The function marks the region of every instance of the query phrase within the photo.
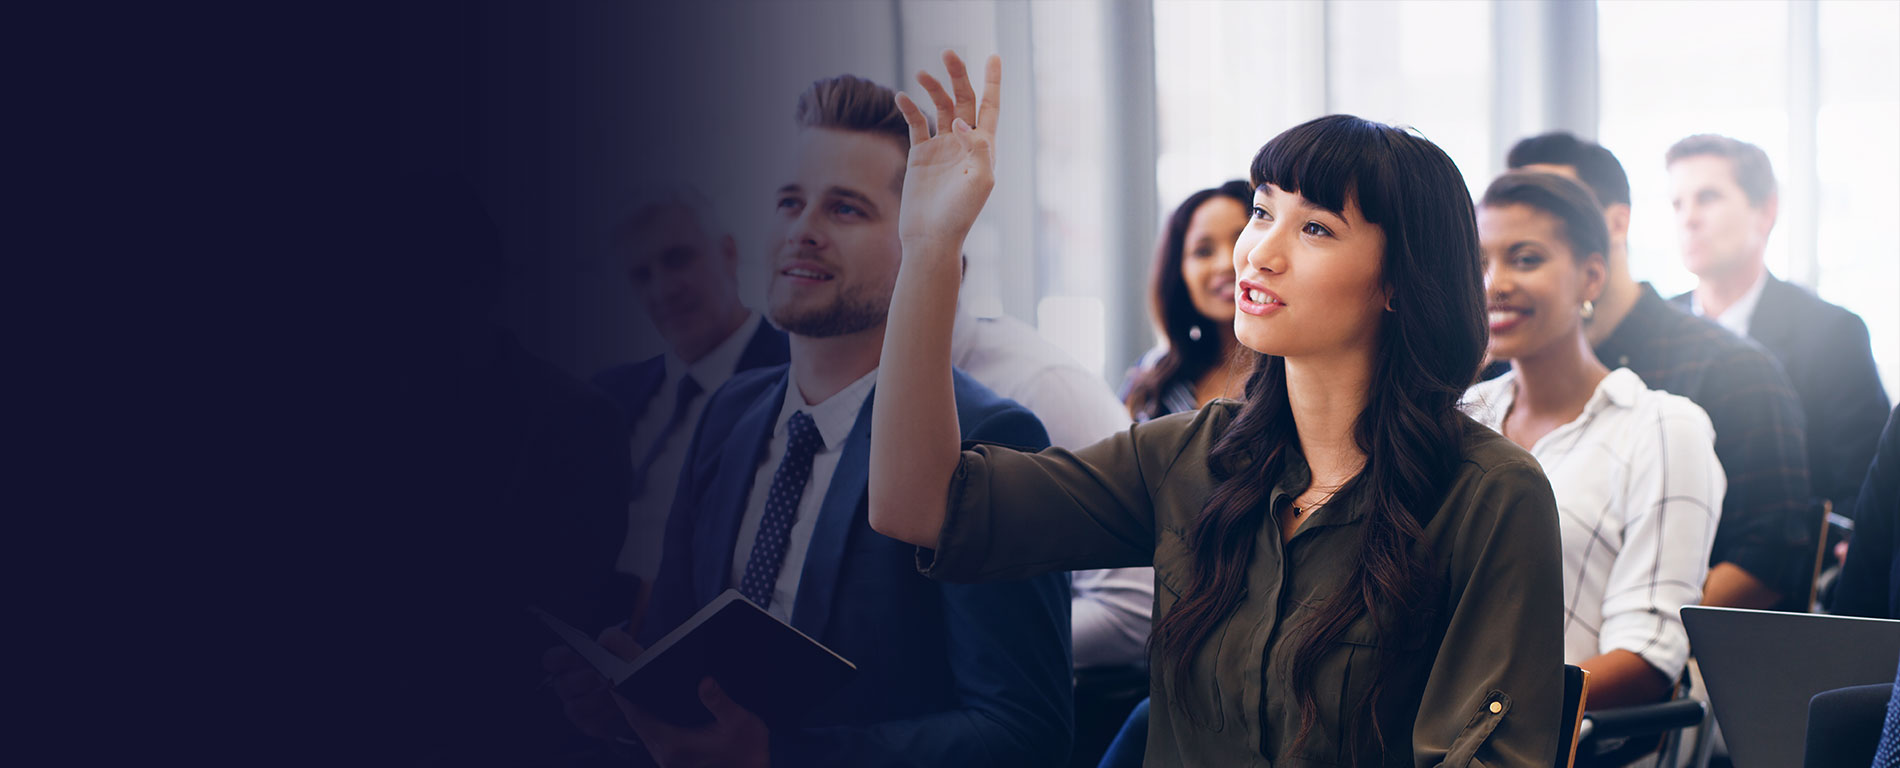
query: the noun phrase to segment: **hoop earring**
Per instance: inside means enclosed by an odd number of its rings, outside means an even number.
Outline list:
[[[1583,320],[1588,321],[1592,319],[1594,315],[1594,303],[1590,300],[1584,300],[1579,311],[1580,316]]]

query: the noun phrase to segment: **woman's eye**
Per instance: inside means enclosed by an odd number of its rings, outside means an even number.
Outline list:
[[[1542,264],[1545,260],[1540,255],[1530,254],[1517,256],[1516,264],[1520,269],[1533,269]]]
[[[1309,222],[1301,229],[1304,233],[1315,236],[1330,236],[1332,233],[1324,226],[1316,222]]]
[[[1213,256],[1212,248],[1202,247],[1194,250],[1191,255],[1197,258],[1207,258]]]
[[[1271,220],[1271,216],[1265,209],[1258,205],[1250,206],[1249,217],[1252,219],[1264,219]]]

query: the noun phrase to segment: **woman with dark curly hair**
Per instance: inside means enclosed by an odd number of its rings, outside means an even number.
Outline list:
[[[1253,193],[1248,183],[1236,180],[1191,194],[1172,213],[1156,251],[1151,279],[1150,310],[1165,339],[1128,372],[1120,391],[1135,421],[1145,421],[1174,413],[1196,410],[1215,397],[1239,397],[1252,364],[1233,335],[1235,275],[1232,258],[1234,243],[1246,226]]]

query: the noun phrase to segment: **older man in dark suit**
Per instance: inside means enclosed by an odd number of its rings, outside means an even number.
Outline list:
[[[613,231],[614,261],[667,346],[666,352],[636,363],[609,368],[596,375],[593,382],[621,408],[633,459],[626,532],[617,559],[610,600],[626,615],[640,616],[659,565],[661,541],[690,436],[711,394],[737,372],[784,364],[789,358],[786,336],[740,303],[734,238],[720,231],[710,202],[698,191],[681,184],[650,189]]]
[[[1723,136],[1699,135],[1682,139],[1667,153],[1679,243],[1685,265],[1701,279],[1696,289],[1672,298],[1676,305],[1714,321],[1738,335],[1755,340],[1778,360],[1799,396],[1806,417],[1808,462],[1813,492],[1844,514],[1849,514],[1889,410],[1889,400],[1879,380],[1865,323],[1856,315],[1768,272],[1764,262],[1767,240],[1777,217],[1778,201],[1775,178],[1765,152],[1753,145]]]

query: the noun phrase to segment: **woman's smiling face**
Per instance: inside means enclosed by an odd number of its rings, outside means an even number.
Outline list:
[[[1235,315],[1235,277],[1233,253],[1236,241],[1248,224],[1247,206],[1227,195],[1215,195],[1200,204],[1191,217],[1182,245],[1181,273],[1195,311],[1222,327],[1232,323]]]
[[[1554,215],[1525,204],[1480,207],[1476,218],[1481,245],[1490,333],[1488,351],[1496,359],[1516,359],[1534,354],[1556,343],[1574,343],[1582,322],[1579,311],[1584,300],[1595,300],[1605,282],[1602,256],[1588,253],[1579,259],[1562,233],[1562,222]]]

